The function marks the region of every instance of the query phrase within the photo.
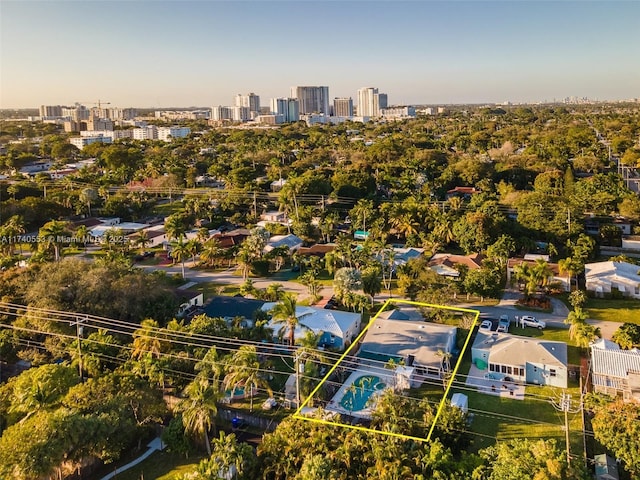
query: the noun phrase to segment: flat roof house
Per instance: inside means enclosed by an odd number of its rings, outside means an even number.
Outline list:
[[[442,353],[451,353],[455,348],[457,327],[437,324],[424,321],[421,315],[414,309],[404,309],[385,312],[378,317],[369,328],[361,344],[359,355],[363,357],[376,356],[403,359],[408,367],[415,367],[417,375],[436,377],[440,378],[444,371]]]
[[[640,266],[624,262],[618,262],[608,261],[586,264],[585,267],[586,289],[601,297],[613,291],[618,291],[622,296],[640,299]]]
[[[556,386],[567,389],[567,344],[563,342],[542,340],[503,333],[478,331],[472,349],[472,362],[481,370],[488,369],[489,373],[494,373],[497,380],[509,377],[515,381],[532,384]]]

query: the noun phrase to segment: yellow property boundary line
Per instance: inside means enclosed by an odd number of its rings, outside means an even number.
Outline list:
[[[423,442],[429,442],[433,433],[436,424],[443,409],[451,387],[460,365],[464,354],[468,346],[473,330],[477,323],[480,314],[480,310],[474,310],[470,309],[423,303],[404,300],[396,300],[388,299],[382,306],[364,329],[326,374],[319,384],[317,385],[307,398],[299,407],[293,415],[294,418],[321,424],[337,426],[367,432],[376,433],[409,440],[413,440]],[[363,427],[361,426],[335,422],[324,419],[311,417],[301,414],[302,411],[321,387],[323,383],[327,380],[343,360],[359,343],[361,339],[377,318],[384,311],[390,303],[410,305],[470,313],[475,314],[474,320],[459,356],[438,408],[433,422],[426,438],[417,437]]]

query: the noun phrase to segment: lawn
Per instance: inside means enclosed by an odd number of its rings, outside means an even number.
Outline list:
[[[184,209],[184,203],[180,200],[176,201],[156,204],[153,208],[151,212],[155,215],[163,216],[167,216],[182,210]]]
[[[176,455],[165,452],[156,452],[141,463],[124,472],[115,476],[113,480],[140,480],[141,478],[161,480],[173,480],[179,475],[194,471],[202,457],[196,455],[189,458],[180,455]]]
[[[632,299],[615,299],[589,298],[585,306],[589,318],[604,321],[608,321],[622,323],[629,323],[640,324],[640,301]]]

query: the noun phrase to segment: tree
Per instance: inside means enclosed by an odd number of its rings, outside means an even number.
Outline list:
[[[185,388],[183,393],[186,398],[182,399],[175,408],[181,414],[186,433],[200,437],[205,444],[207,452],[211,456],[211,447],[208,434],[212,427],[215,427],[215,418],[217,414],[217,402],[220,396],[216,384],[211,384],[198,378],[193,381]]]
[[[91,204],[99,198],[97,190],[93,188],[84,188],[80,194],[79,199],[87,208],[88,215],[90,216],[92,215],[91,210]]]
[[[348,294],[360,288],[361,284],[361,273],[355,268],[344,267],[337,270],[334,276],[334,290],[337,298],[341,300]]]
[[[141,326],[133,334],[133,347],[131,357],[135,359],[140,359],[147,356],[155,358],[160,358],[162,354],[168,352],[168,346],[166,342],[161,339],[159,332],[160,328],[157,322],[152,319],[146,319],[141,322]]]
[[[140,247],[140,251],[143,252],[150,243],[151,241],[148,234],[146,230],[142,230],[140,231],[139,231],[136,237],[135,243]]]
[[[587,300],[587,296],[585,291],[581,290],[575,290],[569,294],[569,301],[575,311],[576,310],[583,307]]]
[[[183,279],[186,279],[185,272],[185,260],[190,254],[188,242],[185,243],[181,238],[177,241],[171,243],[171,255],[173,259],[174,263],[178,260],[181,264],[181,274]]]
[[[248,391],[250,398],[250,411],[253,411],[253,400],[254,390],[261,388],[267,390],[270,397],[274,394],[267,380],[261,371],[260,364],[255,346],[242,345],[233,355],[224,382],[224,389],[231,390],[232,397],[237,387],[244,386],[245,395]]]
[[[381,268],[376,265],[365,268],[361,272],[361,276],[362,288],[365,294],[369,295],[371,299],[371,305],[373,308],[374,302],[374,296],[382,291]]]
[[[636,403],[625,403],[620,399],[597,409],[591,423],[596,440],[613,453],[618,458],[622,460],[625,468],[630,474],[632,478],[636,478],[640,473],[640,457],[638,453],[640,449],[640,406]]]
[[[576,277],[576,287],[578,283],[577,279],[577,275],[584,270],[584,262],[577,258],[571,257],[567,257],[569,258],[562,259],[558,261],[558,267],[560,272],[566,274],[568,279],[569,285],[571,285],[571,281],[572,277]]]
[[[581,462],[574,462],[568,466],[566,453],[557,446],[554,440],[522,440],[516,439],[502,442],[481,451],[480,454],[484,461],[483,465],[475,470],[473,478],[480,478],[490,480],[517,479],[585,479],[590,478],[584,470]]]
[[[464,279],[464,287],[467,292],[471,294],[480,296],[482,302],[485,297],[497,297],[500,291],[502,278],[500,273],[497,269],[485,267],[484,266],[478,269],[469,270]]]
[[[295,343],[295,329],[299,324],[299,320],[296,314],[296,309],[297,301],[295,296],[290,294],[285,294],[281,300],[269,311],[275,323],[284,323],[283,329],[287,329],[288,333],[289,343],[292,347]]]
[[[634,348],[640,347],[640,325],[629,323],[624,323],[615,331],[612,337],[612,340],[619,344],[621,348],[626,350]]]
[[[221,430],[218,437],[212,440],[212,452],[210,457],[201,461],[198,465],[196,475],[188,474],[184,477],[190,480],[217,480],[221,478],[234,480],[245,479],[249,479],[255,464],[255,455],[251,446],[245,443],[239,443],[236,438],[235,434],[227,434]]]
[[[42,241],[38,245],[45,249],[53,248],[54,252],[54,259],[56,262],[60,260],[60,247],[64,242],[64,237],[68,234],[67,223],[63,221],[52,220],[42,226],[39,231],[39,237]]]
[[[201,244],[197,238],[192,238],[185,243],[185,248],[188,253],[192,258],[193,265],[195,266],[195,258],[199,251],[200,251],[201,245]],[[183,277],[184,279],[184,274]]]
[[[205,262],[208,266],[213,267],[216,262],[224,255],[224,251],[221,247],[220,243],[218,239],[212,237],[205,241],[200,255],[201,260]]]

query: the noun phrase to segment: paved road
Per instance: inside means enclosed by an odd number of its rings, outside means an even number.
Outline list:
[[[489,318],[496,319],[503,315],[508,315],[512,321],[515,315],[530,314],[541,320],[545,321],[548,326],[556,328],[569,328],[569,324],[564,323],[570,311],[562,301],[552,298],[553,313],[547,313],[536,311],[527,311],[516,307],[516,301],[522,296],[519,292],[512,290],[505,290],[503,297],[497,306],[487,306],[480,304],[467,304],[463,303],[458,305],[465,308],[473,308],[481,311],[481,318]],[[212,282],[230,285],[240,285],[245,282],[242,277],[235,274],[235,267],[222,271],[213,272],[204,270],[192,269],[192,262],[185,262],[185,276],[187,280],[199,283]],[[264,288],[273,283],[281,283],[285,291],[297,294],[299,301],[308,298],[307,288],[299,283],[290,281],[282,281],[271,279],[253,279],[254,287],[259,288]],[[619,323],[588,319],[587,322],[599,327],[603,338],[610,339],[620,325]],[[181,274],[181,265],[142,265],[138,267],[147,270],[162,270],[170,274]],[[333,286],[324,286],[320,293],[326,298],[330,298],[333,294]],[[385,291],[375,297],[377,301],[385,301],[389,296]]]

